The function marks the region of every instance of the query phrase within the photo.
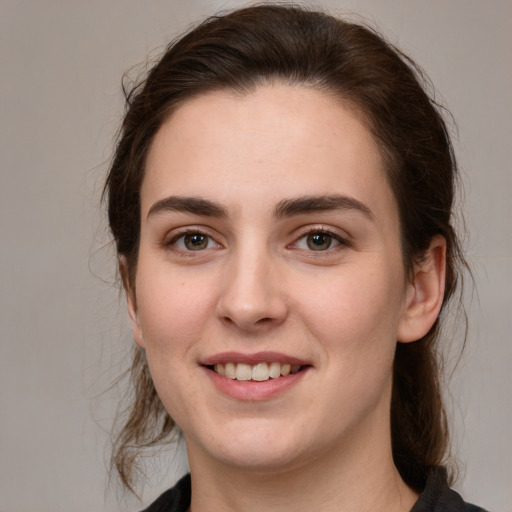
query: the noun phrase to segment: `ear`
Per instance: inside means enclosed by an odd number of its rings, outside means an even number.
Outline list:
[[[119,263],[119,267],[127,302],[127,310],[130,321],[133,336],[135,341],[140,347],[144,348],[144,343],[138,315],[138,311],[136,299],[135,287],[129,275],[128,265],[125,257],[120,257]]]
[[[446,241],[443,236],[437,235],[432,240],[422,260],[414,269],[414,274],[407,286],[405,297],[404,309],[399,324],[397,341],[405,343],[416,341],[426,335],[438,317],[443,301],[445,285],[446,261]]]

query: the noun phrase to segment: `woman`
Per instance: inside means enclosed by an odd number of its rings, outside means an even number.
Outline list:
[[[266,5],[248,8],[208,20],[171,45],[143,82],[126,96],[128,107],[106,186],[110,224],[116,244],[136,348],[132,367],[133,401],[114,448],[114,463],[125,485],[133,489],[139,450],[169,439],[175,426],[185,435],[191,473],[146,510],[150,511],[257,510],[414,510],[478,510],[449,489],[447,472],[448,438],[436,352],[439,342],[440,313],[454,293],[464,260],[451,222],[456,164],[447,130],[438,110],[420,85],[421,77],[413,62],[366,28],[298,7]]]

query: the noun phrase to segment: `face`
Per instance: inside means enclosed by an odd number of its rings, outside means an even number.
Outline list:
[[[188,101],[173,113],[157,134],[150,151],[141,192],[141,237],[134,291],[128,301],[135,339],[146,351],[151,374],[163,404],[185,434],[191,461],[204,460],[245,468],[293,467],[330,454],[341,454],[357,445],[379,449],[389,441],[389,409],[394,351],[404,319],[409,292],[402,261],[397,206],[385,176],[379,152],[369,132],[348,107],[319,92],[295,86],[275,85],[262,87],[244,96],[220,91]]]

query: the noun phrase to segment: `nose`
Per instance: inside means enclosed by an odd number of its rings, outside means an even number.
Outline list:
[[[239,329],[246,332],[256,332],[265,331],[281,324],[287,316],[288,310],[282,276],[277,262],[266,251],[246,251],[252,254],[241,254],[230,259],[225,272],[218,302],[217,313],[220,320],[227,325],[235,326]]]

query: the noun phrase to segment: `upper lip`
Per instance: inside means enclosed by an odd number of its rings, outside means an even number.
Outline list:
[[[207,357],[200,362],[205,366],[212,366],[216,364],[235,363],[242,363],[250,365],[254,365],[260,363],[265,362],[269,363],[276,362],[283,364],[300,365],[302,366],[311,364],[309,362],[303,359],[277,352],[269,351],[264,351],[250,354],[246,354],[238,352],[224,352],[215,354]]]

